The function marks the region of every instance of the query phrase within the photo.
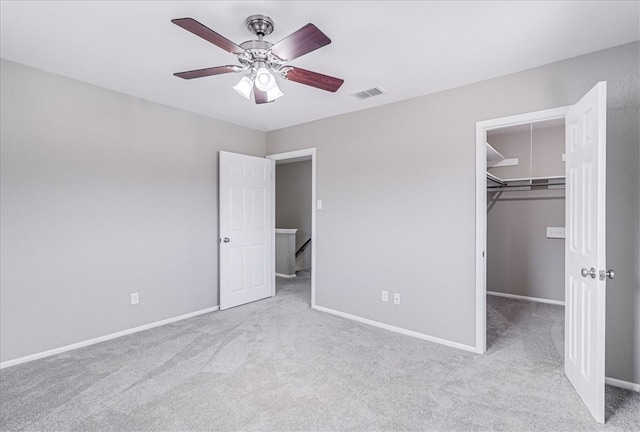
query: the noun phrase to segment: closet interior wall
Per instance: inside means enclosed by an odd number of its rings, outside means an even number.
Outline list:
[[[564,298],[565,240],[557,238],[547,238],[547,227],[565,227],[565,192],[564,188],[492,192],[488,189],[487,204],[487,291],[561,302]],[[488,143],[506,158],[519,160],[517,165],[488,168],[488,172],[501,179],[543,178],[564,176],[565,170],[563,159],[565,136],[564,125],[533,124],[488,133]]]

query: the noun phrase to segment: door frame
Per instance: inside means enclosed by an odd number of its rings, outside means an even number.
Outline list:
[[[565,118],[571,106],[566,106],[516,115],[476,122],[476,246],[475,250],[476,258],[476,341],[475,351],[483,355],[486,351],[486,251],[487,211],[486,178],[487,167],[486,160],[486,151],[487,131],[505,127]],[[565,226],[567,216],[565,214]]]
[[[265,157],[274,161],[274,166],[272,180],[272,205],[273,237],[272,242],[273,246],[272,263],[272,275],[273,279],[272,296],[276,295],[275,272],[275,232],[276,224],[275,220],[276,202],[276,161],[284,160],[299,159],[303,161],[311,159],[312,170],[311,203],[311,239],[311,307],[315,309],[316,303],[316,208],[316,147],[298,150],[268,155]]]

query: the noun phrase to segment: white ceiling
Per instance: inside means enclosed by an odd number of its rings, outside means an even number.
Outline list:
[[[457,87],[614,46],[640,39],[640,10],[638,1],[424,1],[282,1],[253,2],[249,1],[0,1],[0,56],[6,59],[163,104],[264,131],[272,130]],[[271,104],[257,105],[237,95],[231,87],[241,78],[238,73],[188,80],[173,77],[174,72],[237,63],[234,56],[171,23],[171,18],[192,17],[238,44],[254,37],[245,27],[245,17],[257,13],[269,15],[275,21],[275,31],[266,39],[274,43],[311,21],[332,39],[331,44],[292,61],[292,65],[345,79],[345,83],[335,94],[284,80],[279,85],[286,95]],[[349,95],[376,86],[387,93],[364,101]]]

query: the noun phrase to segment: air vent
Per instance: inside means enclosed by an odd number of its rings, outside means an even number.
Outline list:
[[[371,97],[377,96],[386,93],[381,89],[377,87],[370,89],[352,94],[352,96],[353,96],[359,99],[367,99]]]

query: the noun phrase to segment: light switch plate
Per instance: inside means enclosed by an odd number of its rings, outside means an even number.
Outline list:
[[[565,227],[547,227],[547,233],[546,237],[549,238],[557,238],[564,239],[565,237]]]
[[[324,207],[323,206],[322,200],[317,200],[317,209],[320,210]]]

